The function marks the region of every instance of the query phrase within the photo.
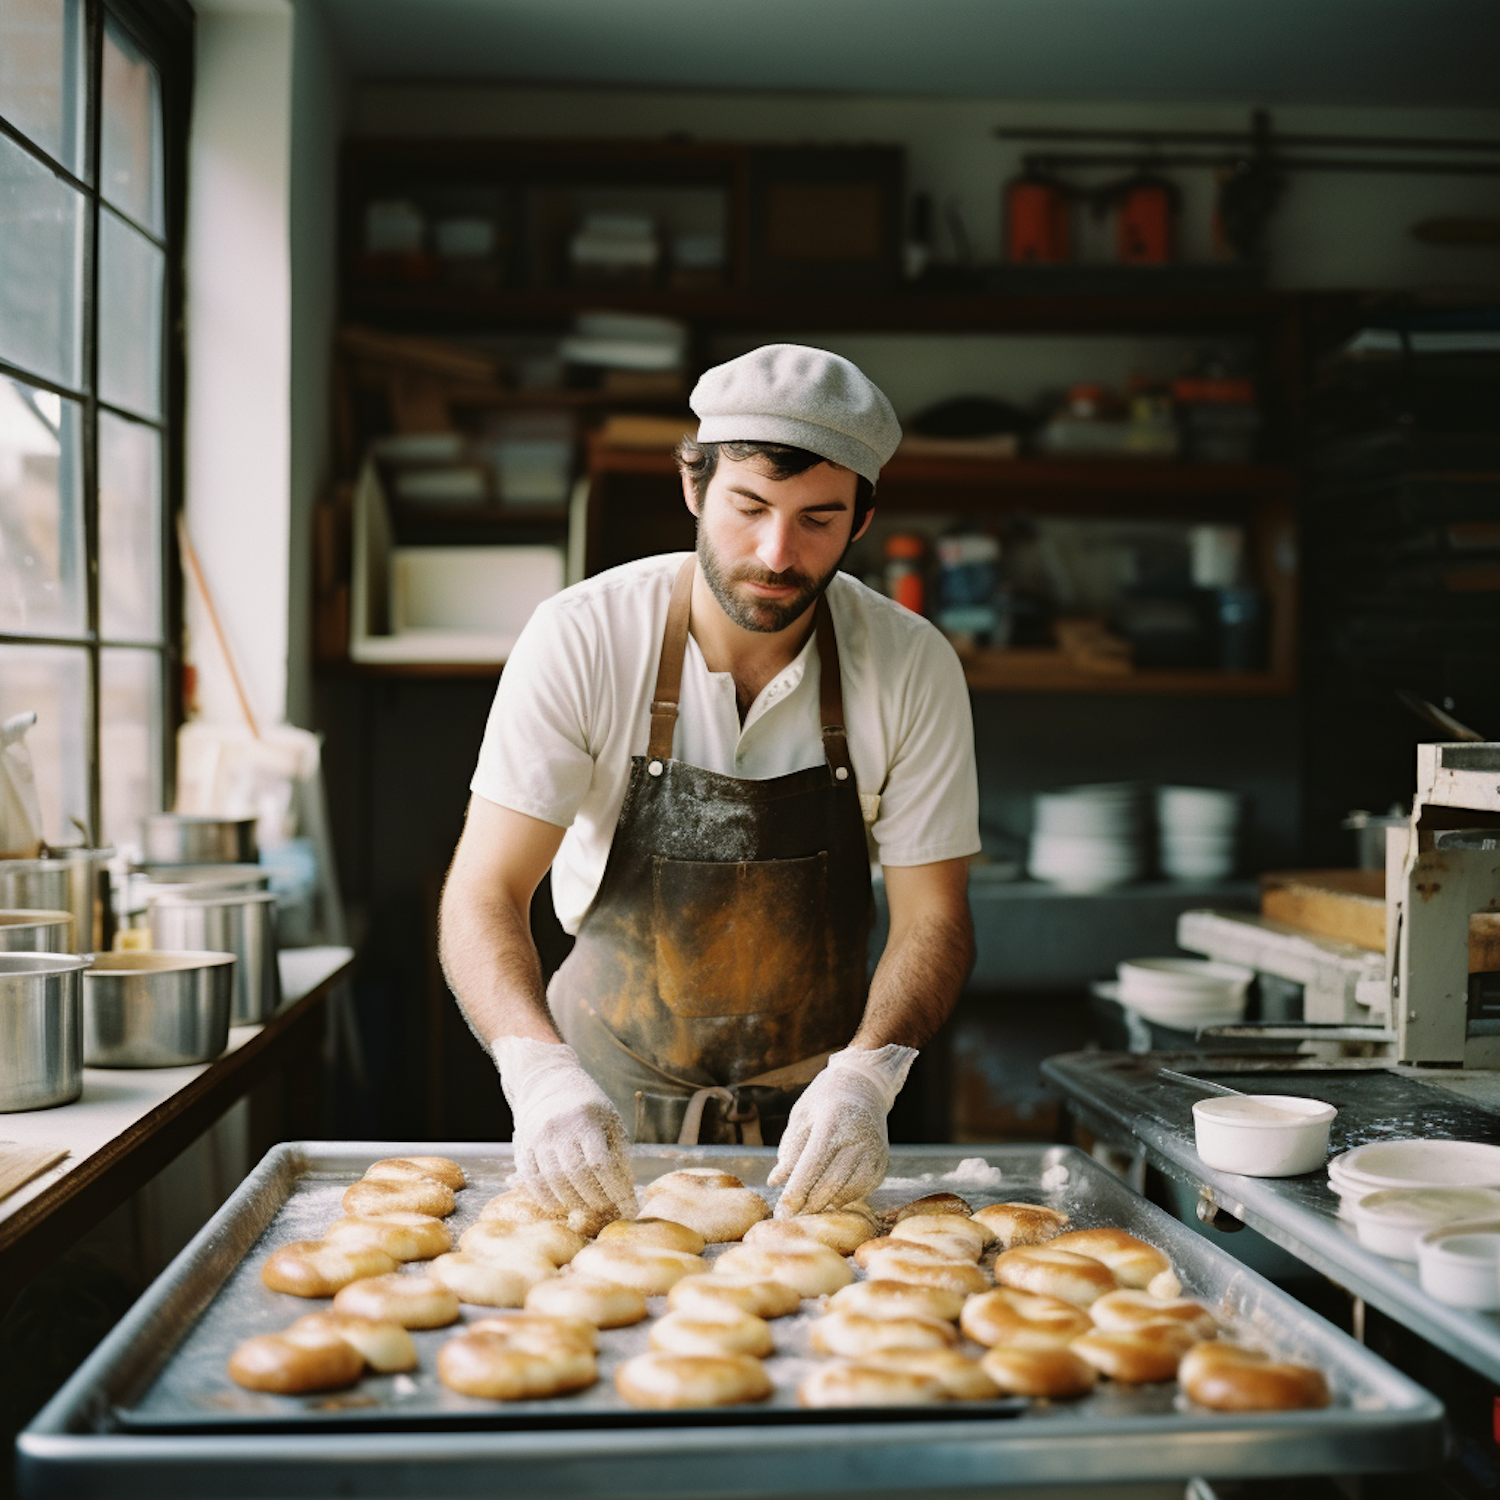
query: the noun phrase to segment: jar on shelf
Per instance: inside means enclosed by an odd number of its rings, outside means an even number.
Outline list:
[[[885,592],[898,603],[918,614],[925,614],[926,598],[925,580],[922,563],[926,545],[920,536],[904,533],[896,533],[888,536],[884,544],[885,564]]]

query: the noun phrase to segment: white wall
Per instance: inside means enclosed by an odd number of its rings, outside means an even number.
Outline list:
[[[993,138],[996,125],[1042,125],[1245,130],[1251,106],[1083,104],[558,87],[553,88],[468,85],[369,84],[357,90],[351,117],[351,132],[360,135],[654,137],[680,131],[705,140],[881,142],[906,146],[910,187],[930,192],[940,210],[952,202],[960,208],[980,261],[999,260],[1000,186],[1017,172],[1022,145]],[[1276,216],[1269,240],[1270,279],[1278,288],[1500,285],[1500,254],[1493,248],[1439,249],[1413,240],[1411,224],[1432,215],[1500,213],[1500,178],[1296,174]],[[1285,107],[1273,113],[1277,130],[1370,134],[1500,137],[1500,111]],[[1208,259],[1212,186],[1207,172],[1173,173],[1184,189],[1183,258]],[[952,247],[939,237],[938,255],[948,257]]]
[[[307,721],[309,659],[308,557],[311,505],[328,466],[327,362],[334,302],[334,181],[343,87],[320,10],[285,0],[199,0],[187,235],[187,520],[252,711],[261,725]],[[203,718],[213,722],[242,724],[242,713],[211,625],[192,587],[188,588],[189,657],[198,668]]]

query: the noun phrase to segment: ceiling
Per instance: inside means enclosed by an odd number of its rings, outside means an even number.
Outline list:
[[[822,91],[995,99],[1422,106],[1500,105],[1500,4],[1495,0],[325,0],[355,79],[503,81]]]

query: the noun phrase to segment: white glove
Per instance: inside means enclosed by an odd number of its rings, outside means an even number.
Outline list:
[[[494,1040],[491,1049],[514,1120],[513,1142],[516,1166],[521,1183],[544,1207],[572,1212],[580,1209],[592,1217],[614,1209],[617,1217],[635,1217],[637,1205],[629,1162],[630,1138],[616,1108],[582,1066],[571,1046],[511,1036]]]
[[[918,1053],[914,1048],[889,1045],[872,1050],[846,1049],[832,1054],[824,1070],[811,1082],[791,1110],[769,1185],[786,1184],[775,1211],[779,1218],[836,1207],[861,1197],[883,1182],[890,1157],[886,1117]]]

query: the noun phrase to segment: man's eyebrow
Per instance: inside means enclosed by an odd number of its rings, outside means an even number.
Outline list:
[[[850,509],[847,503],[841,500],[832,500],[814,504],[800,508],[800,513],[823,512],[841,512]],[[767,504],[766,498],[748,487],[735,485],[727,487],[729,493],[739,495],[761,504]]]

